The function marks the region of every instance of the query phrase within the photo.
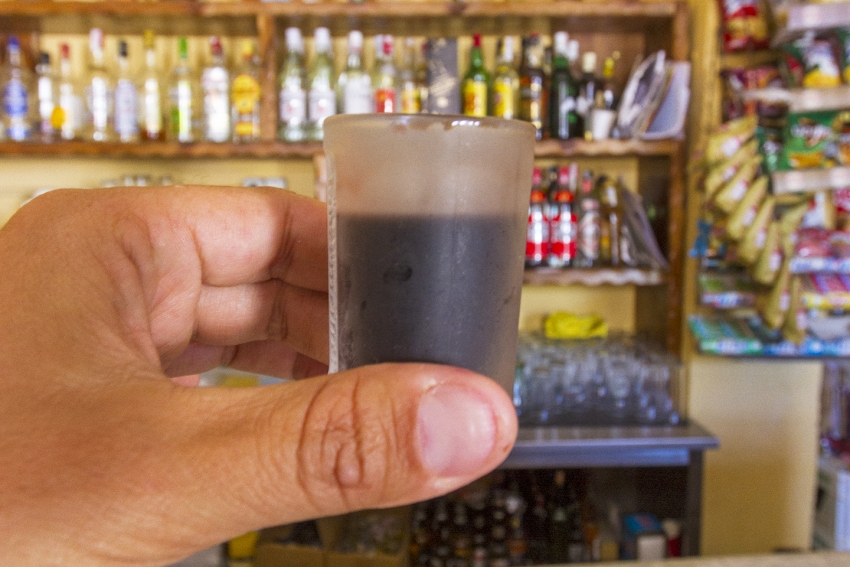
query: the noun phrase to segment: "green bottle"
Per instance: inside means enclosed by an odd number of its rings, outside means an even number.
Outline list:
[[[476,33],[473,37],[473,46],[471,50],[469,68],[463,80],[462,87],[463,114],[471,116],[482,117],[487,116],[488,106],[488,95],[490,80],[490,76],[484,66],[481,45],[481,35]]]

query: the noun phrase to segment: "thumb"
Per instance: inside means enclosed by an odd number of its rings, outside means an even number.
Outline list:
[[[172,447],[165,454],[169,460],[169,492],[181,497],[167,502],[169,517],[182,516],[179,521],[200,539],[173,542],[182,552],[212,544],[255,528],[348,512],[356,509],[388,507],[429,499],[460,487],[496,468],[509,453],[517,433],[516,413],[509,398],[495,382],[467,370],[426,364],[386,364],[280,385],[238,390],[213,389],[185,390],[179,407],[171,406],[167,411],[189,437],[177,437],[192,447]]]

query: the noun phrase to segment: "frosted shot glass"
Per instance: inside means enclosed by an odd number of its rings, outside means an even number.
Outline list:
[[[384,362],[429,362],[468,368],[491,378],[511,392],[513,382],[529,196],[532,176],[535,129],[528,122],[446,115],[342,115],[328,118],[324,125],[324,147],[327,159],[329,238],[330,372]]]

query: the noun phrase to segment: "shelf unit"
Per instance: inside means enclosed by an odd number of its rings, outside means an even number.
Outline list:
[[[79,141],[52,144],[0,142],[0,157],[21,156],[55,158],[243,158],[312,160],[320,183],[324,160],[319,143],[290,144],[277,141],[276,75],[280,62],[282,29],[293,24],[307,31],[318,25],[328,26],[335,37],[342,37],[349,29],[358,28],[367,33],[388,31],[408,35],[469,35],[474,31],[492,35],[525,33],[545,19],[558,29],[568,29],[584,46],[621,51],[627,64],[620,66],[616,80],[624,84],[633,58],[664,48],[672,61],[689,60],[689,21],[687,0],[618,0],[607,2],[576,0],[509,2],[408,2],[397,0],[382,2],[261,2],[256,0],[211,2],[177,0],[150,2],[116,1],[12,1],[0,2],[0,29],[34,39],[39,33],[85,33],[90,25],[102,26],[108,34],[137,34],[150,25],[168,34],[204,34],[232,27],[257,37],[261,59],[261,141],[252,144],[102,143]],[[682,140],[610,140],[597,142],[544,140],[535,146],[536,157],[543,160],[562,159],[634,160],[638,189],[644,197],[660,204],[667,213],[663,225],[669,270],[571,270],[527,272],[526,286],[619,285],[635,286],[635,315],[637,330],[662,335],[670,352],[681,354],[685,213],[686,143]],[[717,441],[695,424],[668,427],[610,428],[522,429],[518,443],[504,467],[678,467],[687,469],[685,552],[699,553],[702,451],[717,446]]]

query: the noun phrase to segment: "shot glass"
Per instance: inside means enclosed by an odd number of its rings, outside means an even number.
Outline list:
[[[514,374],[528,204],[532,176],[535,130],[528,122],[449,115],[341,115],[328,118],[323,126],[328,178],[330,340],[330,368],[332,372],[383,362],[429,362],[463,367],[488,376],[511,392]]]

